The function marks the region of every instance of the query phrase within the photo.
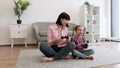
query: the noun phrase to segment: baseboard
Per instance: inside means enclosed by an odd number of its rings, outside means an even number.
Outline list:
[[[37,43],[30,43],[32,44],[27,44],[28,46],[31,45],[36,45],[37,47]],[[0,47],[5,46],[11,46],[11,44],[6,44],[8,45],[0,45]],[[24,44],[13,44],[15,45],[19,45],[17,46],[22,45],[26,45]]]
[[[120,42],[120,40],[110,40],[113,42]]]

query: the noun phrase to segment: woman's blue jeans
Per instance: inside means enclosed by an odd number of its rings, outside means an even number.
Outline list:
[[[69,42],[65,45],[67,46],[65,46],[61,48],[62,47],[56,47],[58,48],[50,46],[49,46],[47,42],[41,42],[40,47],[41,48],[39,48],[42,53],[46,56],[48,57],[52,57],[56,60],[61,58],[62,57],[67,55],[74,50],[76,46],[75,45],[73,42]]]

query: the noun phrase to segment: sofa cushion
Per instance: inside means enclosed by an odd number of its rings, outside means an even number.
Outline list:
[[[40,31],[39,33],[40,37],[47,37],[47,31]]]
[[[68,36],[72,36],[73,31],[68,31]]]

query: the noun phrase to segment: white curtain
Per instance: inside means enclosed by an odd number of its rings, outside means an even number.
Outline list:
[[[120,36],[120,0],[119,2],[119,38]]]
[[[119,9],[120,11],[119,6],[119,0],[112,0],[111,4],[112,2],[112,17],[111,28],[112,26],[111,33],[112,37],[120,37],[120,28],[119,15]]]

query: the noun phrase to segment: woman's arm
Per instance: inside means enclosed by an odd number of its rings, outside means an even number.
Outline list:
[[[48,42],[52,47],[52,45],[56,45],[62,40],[61,37],[54,37],[54,34],[52,28],[49,27],[48,30]]]

